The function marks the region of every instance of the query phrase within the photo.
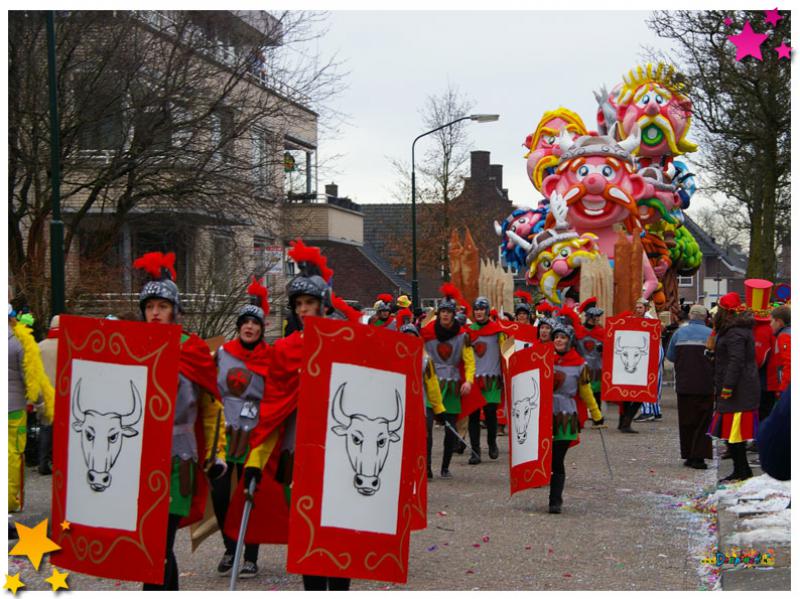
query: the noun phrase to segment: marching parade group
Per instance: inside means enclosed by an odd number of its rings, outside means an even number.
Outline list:
[[[305,319],[323,317],[360,322],[420,337],[424,345],[423,389],[427,415],[427,478],[435,478],[431,455],[434,422],[444,426],[444,446],[438,476],[449,480],[453,454],[469,451],[469,466],[483,460],[481,432],[484,428],[489,459],[499,459],[498,436],[504,434],[507,421],[503,362],[514,350],[551,344],[554,370],[552,409],[552,467],[548,511],[558,515],[562,510],[566,476],[564,461],[568,449],[578,443],[581,429],[588,419],[593,427],[606,428],[602,407],[601,380],[605,334],[601,311],[593,297],[574,308],[532,303],[531,295],[518,291],[514,314],[501,313],[483,296],[468,304],[454,285],[444,284],[436,310],[412,312],[407,296],[380,295],[369,320],[332,292],[332,271],[320,251],[297,240],[288,252],[300,271],[287,285],[288,316],[283,337],[269,345],[264,338],[269,312],[268,291],[254,279],[246,291],[252,300],[238,311],[236,335],[213,353],[199,336],[186,332],[181,337],[178,387],[174,407],[167,548],[162,584],[144,584],[145,589],[178,590],[179,570],[173,549],[176,533],[189,514],[195,495],[209,491],[198,479],[207,479],[225,550],[216,570],[222,576],[231,576],[237,542],[229,517],[234,470],[240,482],[236,492],[270,485],[288,506],[291,498],[295,432]],[[735,468],[727,480],[742,480],[752,475],[746,458],[747,443],[756,439],[758,424],[786,397],[790,374],[790,309],[768,306],[769,293],[752,294],[749,286],[747,304],[734,292],[721,298],[712,318],[702,305],[687,307],[682,325],[669,332],[661,354],[674,364],[679,413],[680,449],[686,467],[707,468],[705,460],[711,457],[711,436],[725,440]],[[9,305],[9,510],[22,510],[26,404],[37,404],[44,421],[52,422],[54,393],[30,330],[16,320]],[[180,323],[183,309],[174,274],[174,254],[150,253],[133,263],[150,277],[138,295],[142,321],[151,324]],[[660,418],[659,407],[638,417],[640,403],[620,402],[618,428],[621,433],[636,433],[632,423]],[[348,590],[350,579],[305,575],[303,581],[305,590]],[[257,574],[258,543],[245,543],[239,578],[253,577]],[[650,319],[647,300],[640,299],[629,316]],[[51,328],[49,339],[58,339],[58,326]],[[264,525],[286,527],[272,520]]]

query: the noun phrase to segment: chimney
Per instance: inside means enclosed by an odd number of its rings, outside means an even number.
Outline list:
[[[490,165],[490,175],[494,180],[496,186],[499,190],[503,190],[503,165],[493,164],[495,165]]]
[[[326,196],[334,198],[338,198],[338,186],[333,182],[325,186],[325,192]]]
[[[471,151],[471,170],[470,177],[472,181],[476,183],[486,181],[490,175],[490,151]]]

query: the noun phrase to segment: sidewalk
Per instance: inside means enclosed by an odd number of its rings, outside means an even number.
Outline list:
[[[741,483],[719,484],[717,491],[708,500],[717,502],[718,522],[718,550],[717,559],[729,562],[721,564],[721,586],[724,591],[764,591],[791,590],[791,510],[786,508],[791,498],[790,481],[778,481],[763,473],[758,464],[758,454],[748,452],[747,456],[755,477]],[[718,464],[718,480],[727,475],[732,468],[732,460],[716,460]],[[750,565],[764,562],[770,565]],[[721,443],[717,451],[723,450]]]

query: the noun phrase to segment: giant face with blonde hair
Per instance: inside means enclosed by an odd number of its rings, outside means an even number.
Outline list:
[[[563,107],[554,110],[545,112],[541,118],[534,133],[528,136],[524,145],[530,149],[526,155],[528,176],[537,190],[541,191],[542,181],[548,174],[552,174],[558,162],[559,156],[556,143],[563,128],[570,133],[573,139],[587,134],[587,130],[580,116],[576,113]]]
[[[617,108],[617,134],[622,139],[631,133],[634,124],[638,124],[641,131],[641,143],[638,153],[642,157],[675,156],[697,151],[697,145],[686,139],[691,123],[691,102],[682,92],[685,88],[674,67],[662,63],[654,64],[650,63],[631,70],[623,78],[623,84],[613,101]]]

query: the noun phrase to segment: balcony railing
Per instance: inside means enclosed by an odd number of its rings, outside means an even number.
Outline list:
[[[260,68],[260,65],[252,65],[246,75],[248,80],[291,101],[298,103],[306,107],[310,107],[311,99],[308,95],[302,93],[286,83],[269,76],[265,69]],[[158,31],[166,34],[175,35],[177,31],[177,22],[162,11],[144,10],[142,11],[133,11],[134,15]],[[206,56],[229,68],[237,68],[239,58],[237,56],[235,47],[218,42],[213,49],[203,51]],[[232,17],[237,17],[231,13]]]

